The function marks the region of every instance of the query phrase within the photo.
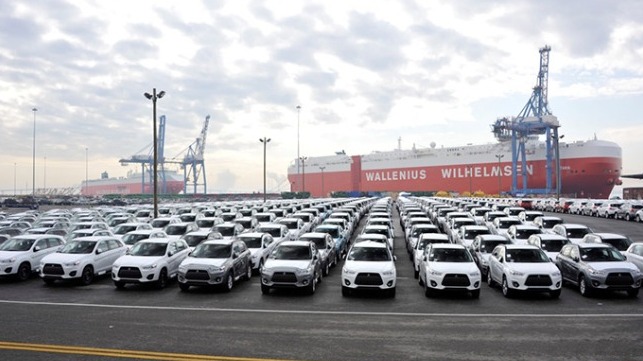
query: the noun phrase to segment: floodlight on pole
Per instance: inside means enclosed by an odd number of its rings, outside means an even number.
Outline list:
[[[32,108],[32,109],[34,121],[33,122],[33,144],[32,151],[33,149],[32,162],[32,196],[35,200],[35,194],[36,196],[35,189],[35,154],[36,144],[35,140],[36,136],[36,113],[38,110],[36,107]]]
[[[299,178],[300,170],[300,165],[299,160],[301,159],[300,156],[300,114],[301,106],[299,105],[296,107],[297,111],[297,160],[298,158],[297,165],[297,174]]]
[[[156,88],[153,88],[152,94],[144,93],[145,97],[153,102],[153,208],[154,218],[158,218],[158,185],[157,187],[158,175],[157,169],[158,163],[158,142],[157,137],[156,114],[156,101],[164,96],[166,92],[160,91],[157,95]]]
[[[264,137],[259,139],[260,142],[263,143],[263,199],[264,205],[266,202],[266,148],[267,144],[272,139]]]

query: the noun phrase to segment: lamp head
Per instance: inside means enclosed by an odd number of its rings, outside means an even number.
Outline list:
[[[145,94],[144,92],[144,96],[148,99],[152,99],[153,96],[150,94],[146,92]]]
[[[157,98],[161,98],[165,95],[165,91],[161,91],[157,94]]]

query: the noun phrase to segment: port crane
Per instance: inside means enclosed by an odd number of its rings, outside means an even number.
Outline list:
[[[561,185],[560,178],[560,162],[558,129],[560,125],[557,119],[549,109],[548,98],[549,53],[551,49],[548,45],[540,49],[540,64],[536,86],[534,86],[532,94],[527,103],[516,117],[504,117],[496,120],[492,127],[492,132],[499,141],[511,141],[512,181],[511,194],[551,194],[555,191],[560,194]],[[546,134],[546,188],[528,188],[528,177],[526,144],[531,138]],[[556,170],[556,189],[553,188],[553,172],[554,166]],[[518,188],[518,173],[521,173],[522,187]],[[554,164],[554,150],[555,152],[555,165]]]
[[[203,186],[203,193],[207,195],[207,184],[204,160],[204,155],[208,129],[209,125],[210,115],[206,115],[199,137],[184,150],[170,160],[166,161],[168,163],[172,163],[179,164],[184,172],[184,194],[188,194],[188,182],[193,186],[193,194],[197,194],[198,186]],[[185,156],[181,159],[176,161],[184,152]]]
[[[121,165],[126,166],[133,162],[141,165],[141,189],[142,193],[153,193],[153,176],[154,172],[153,167],[153,144],[150,144],[140,150],[128,159],[120,159],[119,161]],[[158,170],[160,185],[160,193],[164,194],[167,193],[167,187],[165,170],[164,165],[164,147],[165,139],[166,117],[164,114],[159,117],[157,146]]]

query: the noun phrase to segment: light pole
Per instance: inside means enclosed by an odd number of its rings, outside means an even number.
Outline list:
[[[266,150],[267,144],[272,139],[264,137],[259,139],[262,144],[263,142],[263,199],[264,205],[266,202]]]
[[[153,88],[153,94],[145,93],[144,92],[144,96],[148,99],[152,100],[153,104],[153,213],[154,218],[158,218],[158,193],[157,182],[158,178],[157,169],[158,158],[157,141],[156,113],[156,101],[164,96],[166,92],[160,91],[157,95],[156,88]]]
[[[34,119],[33,126],[33,143],[32,170],[32,196],[35,200],[35,150],[36,122],[36,113],[38,110],[35,106],[32,110]]]
[[[323,166],[320,166],[319,168],[321,172],[321,196],[324,197],[324,169],[327,167]]]
[[[308,157],[303,156],[298,159],[301,161],[302,177],[301,181],[302,187],[301,193],[305,192],[305,162],[307,158]]]
[[[16,179],[17,181],[16,171],[17,163],[14,162],[14,197],[18,196],[17,195],[17,184]]]
[[[86,147],[85,150],[86,156],[85,179],[85,195],[88,195],[88,147]]]
[[[46,191],[46,172],[47,168],[46,164],[47,158],[45,155],[44,159],[43,176],[43,189],[45,193]]]
[[[300,112],[301,106],[299,105],[296,107],[297,111],[297,160],[298,158],[297,167],[297,174],[299,178],[300,170],[300,165],[299,161],[300,157]]]
[[[501,160],[504,156],[504,154],[497,154],[495,155],[498,160],[498,197],[500,197],[501,191],[501,181],[502,177]]]
[[[555,130],[554,141],[555,141],[556,159],[556,190],[557,198],[558,202],[560,200],[561,186],[562,186],[561,181],[561,171],[559,147],[559,140],[565,137],[562,135],[558,136],[557,134],[557,130]]]

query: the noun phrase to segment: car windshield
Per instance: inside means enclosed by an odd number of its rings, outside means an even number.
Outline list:
[[[204,228],[210,228],[214,226],[214,220],[202,219],[196,220],[197,227]]]
[[[490,253],[499,245],[508,243],[507,241],[497,240],[490,240],[486,241],[482,241],[480,245],[480,252],[483,253]]]
[[[577,228],[573,229],[568,229],[566,230],[566,234],[568,238],[583,238],[586,234],[590,233],[589,229],[583,228]]]
[[[521,221],[517,220],[502,220],[501,222],[500,220],[498,224],[500,229],[506,229],[513,225],[516,225],[521,223]]]
[[[469,230],[465,232],[464,237],[466,239],[472,239],[479,235],[488,234],[490,234],[490,231],[487,229],[480,229],[478,230]]]
[[[150,237],[146,234],[126,234],[122,239],[123,243],[127,245],[132,245],[141,240],[149,238]]]
[[[308,260],[312,258],[309,246],[282,245],[282,246],[277,247],[272,256],[273,258],[283,260]]]
[[[298,222],[296,221],[283,221],[279,223],[286,225],[288,229],[292,229],[294,230],[298,229]]]
[[[438,249],[433,249],[429,255],[429,261],[438,262],[454,262],[458,263],[463,262],[473,262],[473,259],[469,253],[469,252],[464,249],[458,248],[454,249],[448,248],[436,248]]]
[[[528,221],[532,221],[537,217],[542,215],[543,214],[533,213],[535,214],[527,213],[525,215],[525,220]]]
[[[245,243],[247,248],[262,248],[262,241],[261,243],[262,237],[260,236],[256,236],[258,237],[244,237],[240,239]]]
[[[255,215],[255,219],[256,218],[258,222],[270,222],[271,218],[271,216],[269,215],[258,215],[259,214]]]
[[[616,248],[616,249],[620,251],[624,251],[628,249],[632,242],[630,239],[626,238],[622,238],[618,237],[620,238],[603,238],[602,241],[604,243],[609,244]]]
[[[165,232],[169,235],[182,235],[186,233],[186,228],[188,228],[184,225],[170,225],[165,228]]]
[[[560,252],[560,251],[564,245],[568,243],[567,241],[563,240],[541,240],[541,248],[546,251],[549,252]]]
[[[556,225],[558,224],[562,224],[564,222],[561,220],[543,220],[542,224],[543,228],[551,229],[552,228]]]
[[[157,257],[165,255],[165,252],[167,247],[167,243],[137,242],[132,248],[129,255],[136,256],[144,256]]]
[[[30,239],[12,239],[2,244],[1,251],[27,251],[31,248],[35,241],[36,240]]]
[[[207,239],[207,235],[187,235],[182,238],[185,240],[189,247],[195,247],[202,242]]]
[[[72,241],[68,243],[61,249],[60,253],[77,254],[87,254],[92,253],[97,242],[93,241],[85,241],[79,240],[77,241]]]
[[[281,237],[281,229],[279,228],[260,228],[259,227],[258,232],[267,233],[274,237],[278,238]]]
[[[527,239],[532,235],[541,233],[539,229],[526,229],[522,230],[518,229],[520,230],[516,230],[515,237],[519,239]]]
[[[391,259],[390,255],[386,248],[364,247],[354,247],[351,251],[347,257],[348,260],[359,261],[390,261]]]
[[[545,253],[540,250],[536,249],[508,249],[507,252],[506,258],[508,262],[525,263],[541,263],[550,262],[549,258]]]
[[[152,227],[157,228],[162,228],[168,225],[171,222],[168,220],[162,220],[156,219],[151,222]]]
[[[363,233],[368,234],[378,234],[383,235],[388,237],[389,233],[388,229],[384,228],[366,228]]]
[[[334,238],[338,238],[339,236],[339,230],[336,228],[319,228],[314,231],[316,232],[321,232],[329,234],[330,236]]]
[[[299,239],[301,240],[314,242],[313,243],[316,245],[317,249],[324,250],[326,247],[326,238],[324,237],[309,237],[311,238],[305,237],[303,237]]]
[[[580,250],[581,260],[588,262],[603,262],[620,261],[624,261],[625,257],[617,250],[613,248],[606,247],[594,248],[581,248]]]
[[[226,226],[218,227],[217,225],[214,230],[219,233],[224,237],[230,237],[234,236],[234,227]]]
[[[427,238],[422,238],[419,242],[418,244],[418,248],[423,250],[424,249],[425,249],[427,245],[432,244],[445,243],[449,243],[451,242],[447,239],[435,239]]]
[[[123,235],[129,232],[136,230],[137,227],[136,226],[128,225],[120,225],[115,228],[114,233],[115,234],[119,235]]]
[[[196,247],[190,256],[197,258],[230,258],[231,254],[231,245],[227,244],[201,244]]]

